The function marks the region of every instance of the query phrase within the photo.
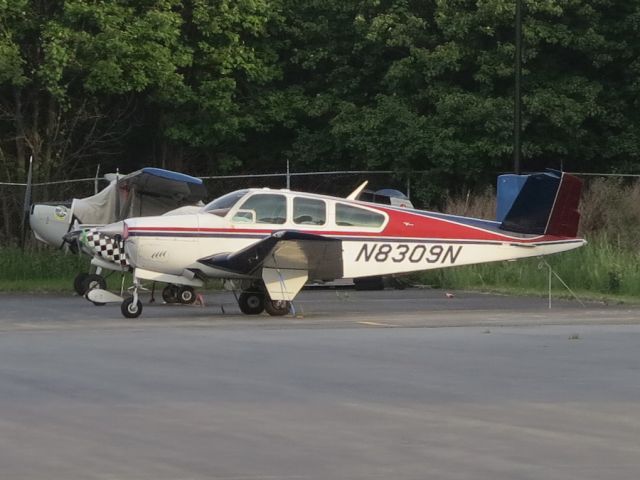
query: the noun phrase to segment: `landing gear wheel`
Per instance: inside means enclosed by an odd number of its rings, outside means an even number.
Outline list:
[[[195,302],[196,298],[195,292],[193,288],[189,286],[184,286],[179,288],[178,295],[178,299],[180,303],[185,304],[191,304]]]
[[[384,290],[384,282],[382,276],[373,276],[369,277],[365,277],[357,278],[353,280],[354,284],[356,290],[363,291]]]
[[[82,283],[82,288],[84,289],[84,293],[97,288],[102,289],[106,289],[106,280],[101,275],[93,274],[86,274]]]
[[[91,290],[98,289],[104,290],[107,286],[105,278],[100,275],[96,274],[87,274],[84,278],[82,285],[83,291],[84,289],[83,296]],[[91,302],[98,306],[104,306],[106,303],[95,302]]]
[[[267,299],[265,302],[264,308],[267,313],[272,316],[282,316],[287,314],[290,310],[291,305],[289,301],[279,300],[273,300]]]
[[[177,303],[179,300],[178,296],[180,291],[176,285],[167,285],[162,292],[162,297],[164,301],[168,304]]]
[[[74,290],[78,295],[83,296],[85,292],[83,289],[83,285],[86,278],[89,274],[84,272],[77,274],[75,278],[74,277],[73,286]]]
[[[140,316],[142,312],[143,308],[142,304],[139,299],[135,304],[134,301],[134,297],[129,297],[124,300],[121,305],[121,311],[124,317],[129,318],[136,318]]]
[[[242,313],[250,315],[256,315],[261,313],[265,308],[265,301],[264,294],[260,292],[250,291],[243,291],[240,296],[238,300],[239,306]]]

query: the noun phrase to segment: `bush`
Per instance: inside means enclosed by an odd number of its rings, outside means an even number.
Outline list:
[[[640,235],[640,182],[629,183],[616,179],[596,179],[587,183],[581,204],[581,223],[580,234],[590,242],[584,248],[544,258],[572,289],[599,295],[613,294],[640,298],[640,252],[637,246]],[[548,284],[548,271],[542,260],[534,258],[510,262],[502,262],[450,268],[426,272],[420,277],[423,282],[434,287],[534,291],[545,292]],[[464,198],[452,198],[447,201],[446,212],[450,213],[491,219],[495,218],[495,196],[490,190],[474,196],[468,195]]]

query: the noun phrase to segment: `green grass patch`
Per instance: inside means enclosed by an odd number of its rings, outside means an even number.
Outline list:
[[[631,301],[640,301],[640,254],[616,246],[603,237],[598,237],[591,240],[586,246],[569,252],[543,257],[458,267],[429,271],[420,275],[420,281],[435,288],[468,289],[527,294],[546,294],[548,290],[548,271],[545,260],[573,291],[587,298],[606,298]],[[563,296],[570,295],[554,276],[552,282],[552,291]]]
[[[81,272],[89,272],[90,266],[90,258],[86,255],[76,255],[62,251],[44,248],[23,251],[19,248],[9,247],[0,247],[0,292],[68,293],[73,293],[73,281],[76,275]],[[107,281],[107,288],[115,292],[119,292],[122,285],[122,275],[116,271],[102,271]],[[197,290],[217,290],[222,288],[222,282],[213,280],[207,283],[206,287]],[[126,272],[124,282],[125,289],[132,285],[132,275]],[[156,294],[160,295],[164,285],[159,285]]]
[[[0,248],[0,291],[51,292],[73,291],[72,285],[74,277],[81,271],[87,272],[89,268],[89,258],[85,256],[74,255],[69,253],[47,249],[23,250],[13,247],[8,248]]]
[[[428,271],[417,275],[417,280],[424,284],[439,288],[476,290],[531,295],[546,295],[548,290],[548,270],[542,261],[546,260],[575,293],[584,298],[632,302],[640,302],[640,253],[623,248],[601,236],[592,239],[586,246],[572,251],[545,257],[520,260],[513,262],[500,262]],[[24,252],[16,248],[0,248],[0,291],[47,292],[71,292],[73,279],[78,272],[88,272],[90,258],[47,249],[28,250]],[[558,280],[553,278],[552,288],[555,296],[570,296]],[[120,274],[113,274],[108,279],[109,289],[120,290]],[[219,282],[212,282],[211,288],[219,288]],[[124,284],[130,286],[130,278]]]

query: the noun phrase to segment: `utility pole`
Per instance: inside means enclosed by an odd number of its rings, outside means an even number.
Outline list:
[[[287,158],[286,177],[286,186],[287,190],[290,190],[290,162]]]
[[[31,155],[29,161],[29,165],[27,177],[27,181],[25,189],[25,193],[23,205],[23,211],[21,227],[21,232],[20,245],[23,252],[25,248],[26,238],[26,229],[29,216],[30,207],[32,199],[32,182],[33,160],[33,155]]]
[[[521,173],[521,136],[522,126],[521,103],[522,45],[522,0],[516,0],[515,23],[515,76],[514,109],[514,171],[517,175]]]

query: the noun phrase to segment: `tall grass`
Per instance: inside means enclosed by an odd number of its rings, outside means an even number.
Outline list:
[[[593,297],[602,296],[640,297],[640,207],[640,182],[629,183],[618,179],[596,179],[588,184],[584,190],[580,208],[581,216],[580,235],[590,241],[586,246],[569,252],[548,256],[543,258],[572,290],[579,291]],[[533,258],[510,262],[502,262],[446,269],[427,272],[419,277],[423,282],[438,287],[530,292],[544,292],[548,287],[548,271],[542,259]],[[493,219],[495,214],[495,195],[489,190],[479,194],[447,199],[446,209],[448,213]],[[554,278],[555,289],[561,289],[559,282]]]
[[[2,247],[0,251],[0,291],[60,291],[71,290],[73,279],[78,272],[82,271],[87,272],[89,267],[89,258],[85,256],[74,255],[55,250],[45,249],[22,250],[14,247]]]
[[[528,293],[542,293],[548,289],[548,269],[545,260],[571,289],[593,298],[604,297],[636,297],[640,299],[640,253],[620,248],[603,236],[593,238],[586,246],[575,250],[545,257],[450,268],[426,272],[419,278],[425,284],[443,288],[474,289],[482,289],[492,291],[506,291]],[[559,281],[553,277],[554,292],[560,292],[564,290]]]

